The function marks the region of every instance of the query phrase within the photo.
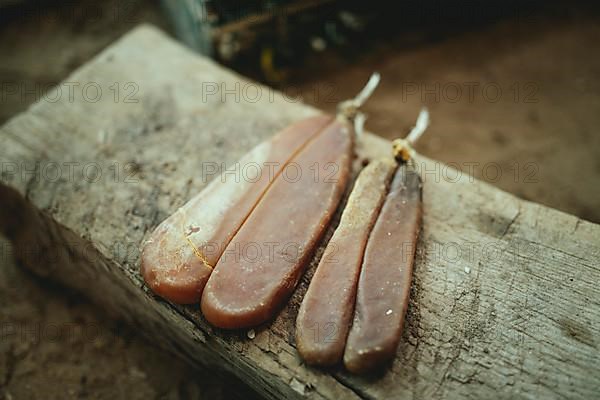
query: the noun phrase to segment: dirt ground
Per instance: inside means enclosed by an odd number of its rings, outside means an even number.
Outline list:
[[[405,135],[423,104],[429,107],[433,123],[416,148],[424,155],[455,166],[461,173],[470,173],[520,197],[538,202],[600,223],[600,136],[598,132],[600,122],[600,18],[594,10],[572,5],[567,8],[552,8],[514,18],[505,18],[470,31],[457,31],[432,37],[403,32],[351,56],[328,53],[315,56],[281,88],[292,96],[301,95],[306,102],[331,111],[339,100],[353,96],[374,69],[383,75],[381,86],[364,109],[369,115],[367,129],[389,138]],[[113,321],[79,295],[32,277],[14,264],[7,242],[0,243],[0,399],[205,399],[252,398],[244,385],[228,375],[215,377],[215,371],[195,371],[144,340],[135,330]],[[122,2],[110,0],[99,5],[91,1],[75,2],[51,12],[29,12],[5,18],[0,28],[0,82],[47,86],[59,82],[77,67],[141,21],[170,30],[156,3],[146,0]],[[5,98],[0,99],[0,122],[25,109],[36,97]],[[430,179],[454,173],[440,166],[438,171],[427,171]]]

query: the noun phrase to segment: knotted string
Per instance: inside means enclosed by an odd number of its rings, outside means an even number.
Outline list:
[[[353,122],[356,135],[361,136],[363,132],[364,124],[366,119],[366,115],[358,110],[373,93],[380,81],[380,74],[376,72],[371,75],[369,80],[362,90],[353,99],[345,100],[338,105],[338,114]]]
[[[413,147],[416,142],[423,134],[429,125],[430,120],[428,111],[425,107],[421,109],[415,125],[405,139],[396,139],[392,141],[393,151],[394,158],[399,162],[405,163],[409,161],[416,153]]]

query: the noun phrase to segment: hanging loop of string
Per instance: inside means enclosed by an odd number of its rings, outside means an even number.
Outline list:
[[[354,122],[354,126],[357,136],[361,135],[363,131],[366,115],[360,112],[359,109],[373,93],[380,81],[380,74],[375,72],[371,76],[364,88],[352,99],[346,100],[342,102],[338,105],[338,114],[341,115],[349,120]]]
[[[404,139],[396,139],[392,142],[394,158],[399,162],[407,162],[416,155],[413,147],[416,142],[423,134],[429,125],[430,120],[428,111],[424,106],[420,112],[415,125],[409,133]]]

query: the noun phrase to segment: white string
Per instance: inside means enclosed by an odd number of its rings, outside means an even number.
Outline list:
[[[357,96],[352,100],[354,105],[358,108],[362,106],[367,99],[371,96],[375,89],[378,85],[380,81],[380,74],[376,72],[371,75],[369,80],[365,86]]]
[[[361,137],[363,133],[364,129],[364,125],[366,120],[366,116],[364,113],[358,112],[355,117],[354,120],[354,129],[357,137]]]
[[[375,89],[378,85],[380,81],[380,74],[375,72],[371,76],[368,82],[358,94],[352,99],[346,100],[340,103],[338,107],[338,113],[349,119],[353,119],[357,116],[359,107],[361,107],[367,99],[371,96]]]
[[[418,117],[415,125],[408,135],[403,139],[396,139],[392,141],[393,153],[395,158],[400,162],[408,162],[416,153],[413,147],[416,141],[420,138],[427,128],[429,124],[429,113],[425,107],[423,107]]]
[[[411,144],[414,144],[422,135],[425,131],[429,125],[430,120],[428,111],[426,107],[423,107],[421,110],[415,125],[408,135],[405,140]]]

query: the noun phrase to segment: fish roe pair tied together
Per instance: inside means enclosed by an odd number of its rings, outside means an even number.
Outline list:
[[[318,115],[294,124],[257,146],[238,161],[240,165],[270,166],[270,173],[263,173],[252,181],[241,179],[215,179],[202,191],[158,226],[144,245],[141,258],[141,273],[148,286],[161,297],[179,304],[200,303],[202,312],[209,323],[219,328],[230,329],[249,328],[271,320],[292,293],[338,206],[350,178],[354,139],[364,120],[357,110],[377,84],[375,75],[357,98],[344,103],[339,116]],[[397,163],[390,159],[373,161],[361,173],[349,198],[340,223],[325,251],[298,313],[296,335],[299,354],[311,365],[333,365],[343,360],[347,369],[353,372],[362,372],[380,365],[393,356],[400,338],[408,299],[416,241],[421,217],[421,185],[419,177],[403,160]],[[288,179],[285,169],[293,165],[295,179]]]
[[[275,167],[271,174],[263,173],[258,181],[249,182],[243,179],[215,179],[200,193],[159,225],[146,243],[142,252],[141,271],[148,286],[157,294],[176,303],[189,304],[200,302],[203,314],[210,323],[221,328],[233,329],[254,326],[269,320],[293,290],[340,201],[350,176],[353,141],[352,127],[346,120],[329,116],[317,116],[302,121],[287,128],[271,139],[257,146],[239,161],[240,165],[270,165]],[[293,178],[283,176],[282,171],[293,162],[295,173]]]
[[[400,339],[409,296],[415,248],[421,221],[421,184],[419,176],[405,164],[398,166],[392,161],[383,160],[372,162],[362,171],[349,198],[340,223],[326,249],[304,298],[297,317],[296,340],[299,353],[310,364],[328,366],[336,364],[342,360],[349,371],[359,373],[372,369],[393,358]],[[333,252],[342,254],[330,256]]]

